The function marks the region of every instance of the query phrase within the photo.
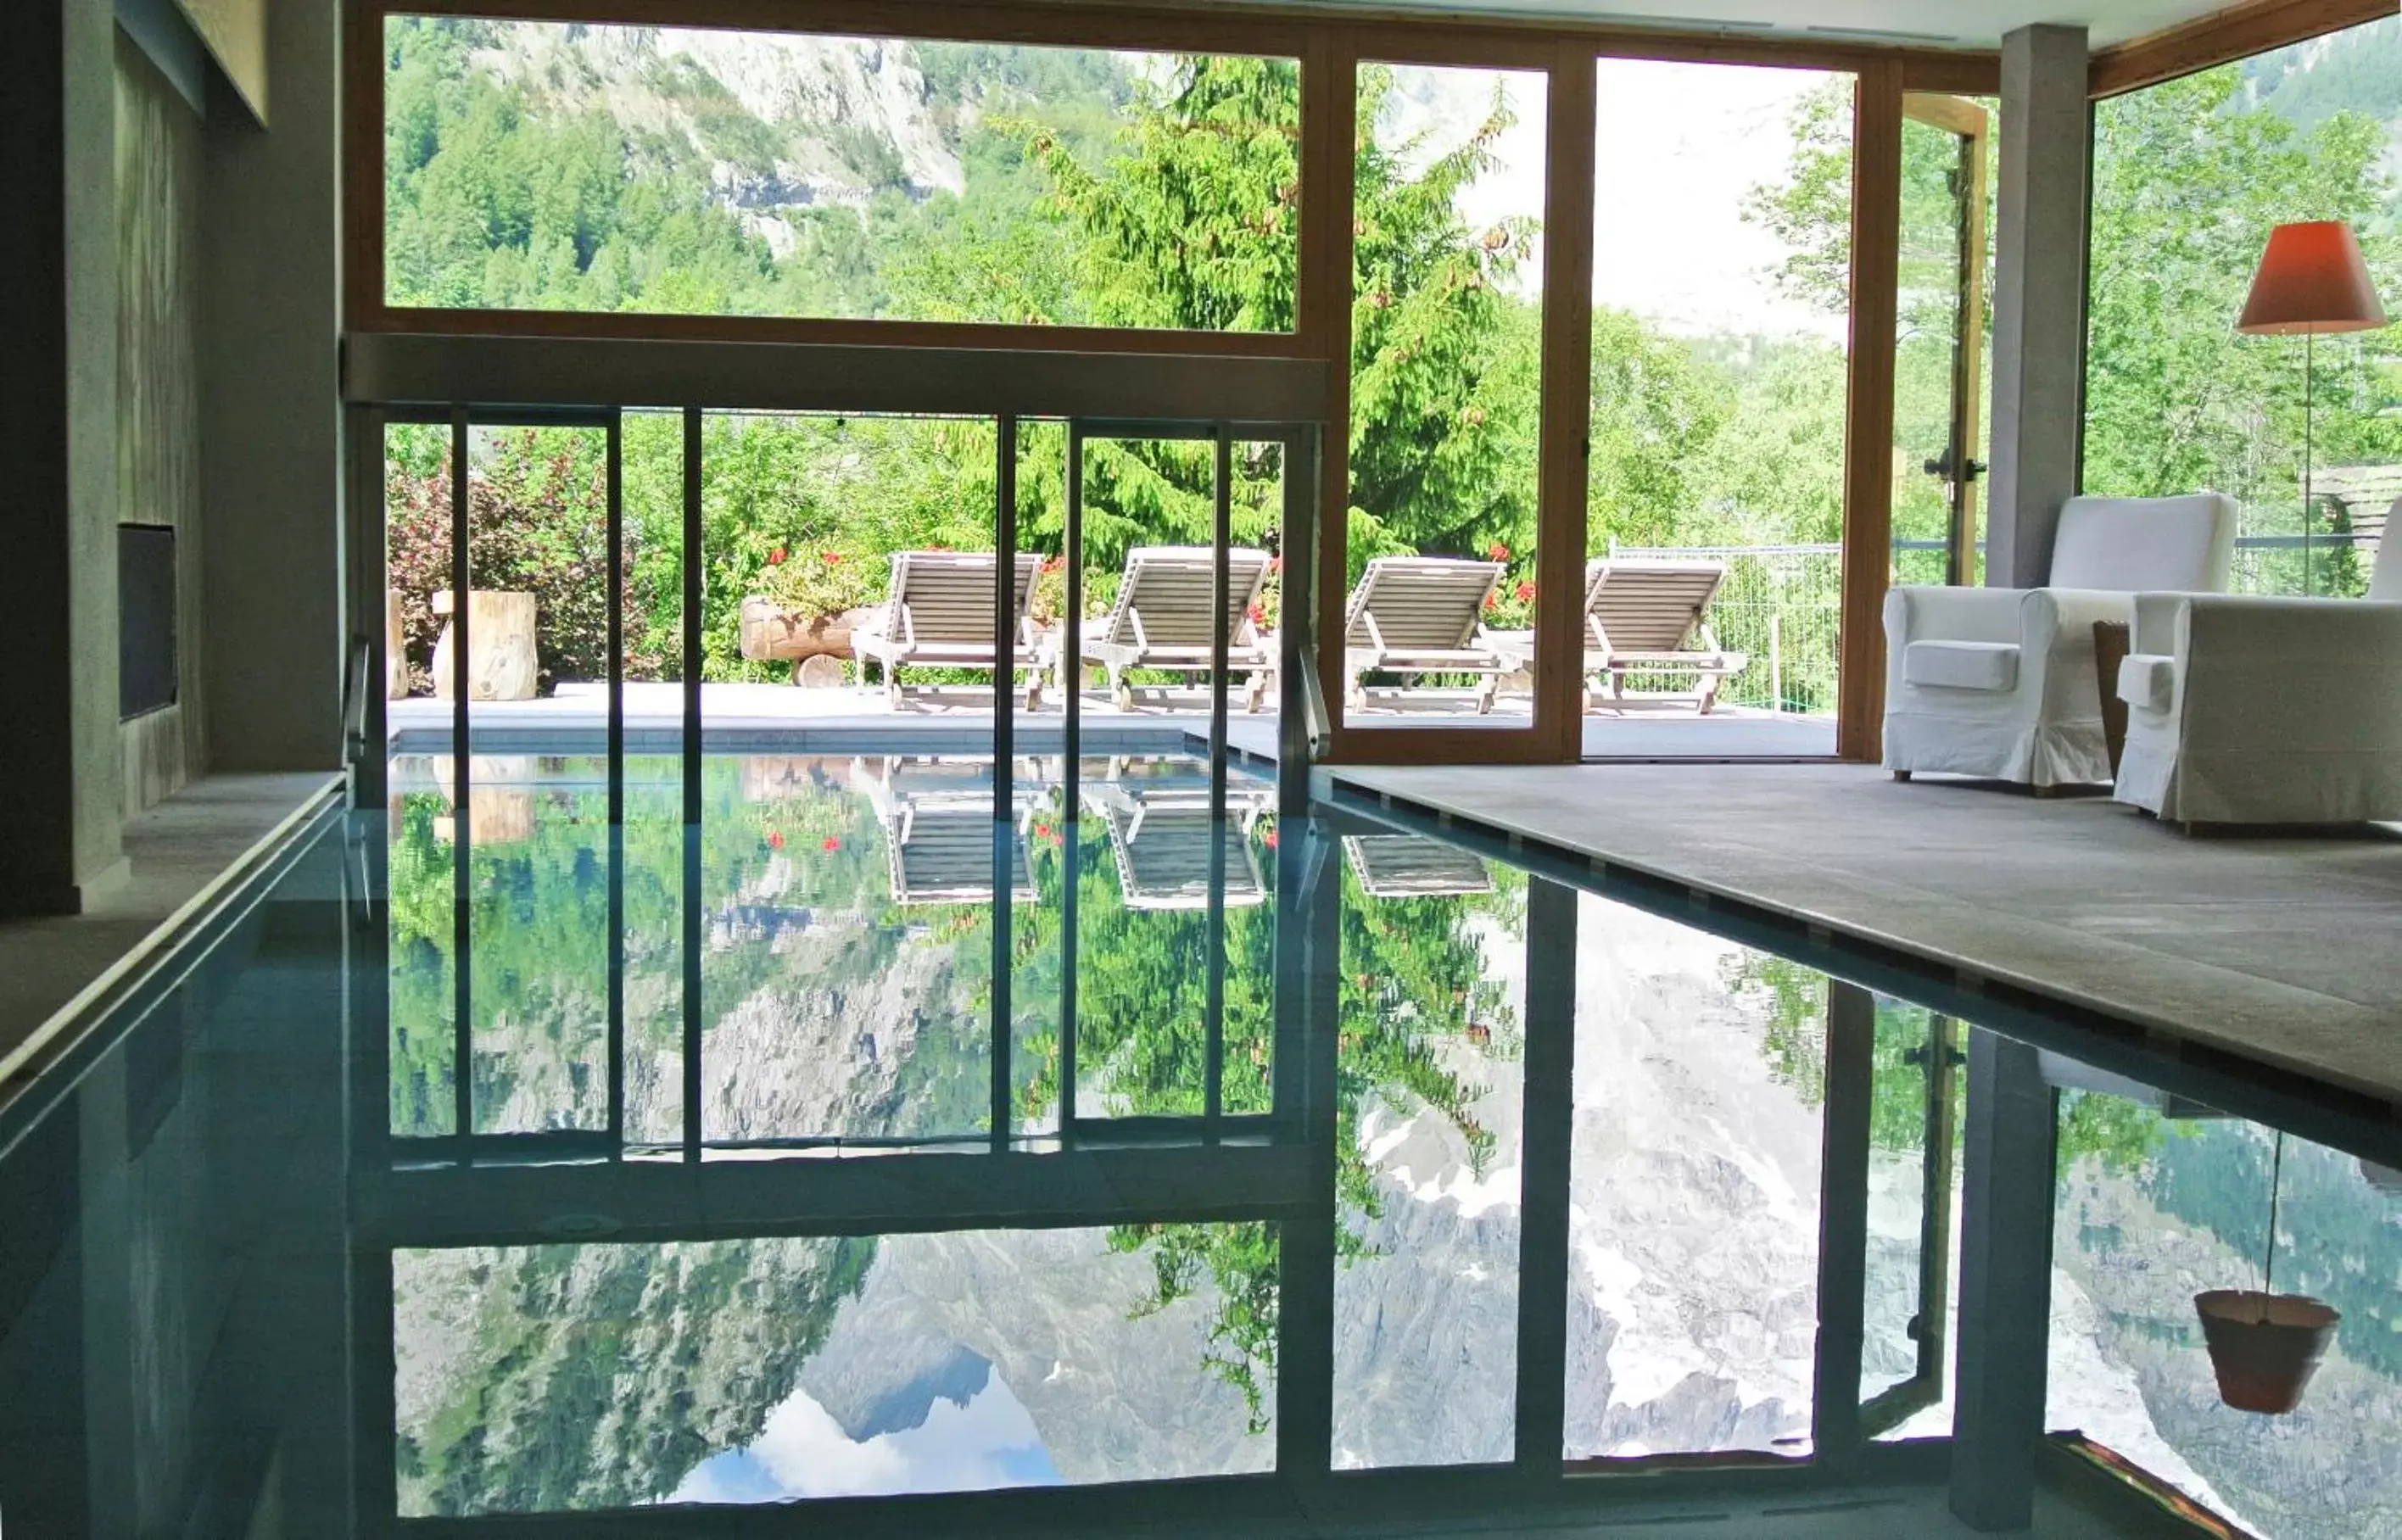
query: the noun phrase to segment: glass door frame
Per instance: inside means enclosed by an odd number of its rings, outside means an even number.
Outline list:
[[[1229,687],[1233,449],[1236,444],[1273,443],[1282,447],[1284,494],[1277,543],[1281,554],[1306,547],[1314,529],[1308,497],[1318,432],[1307,425],[1116,418],[1068,418],[1063,540],[1066,584],[1060,660],[1063,703],[1062,914],[1058,1139],[1062,1146],[1221,1139],[1271,1129],[1298,1116],[1290,1086],[1301,1066],[1283,1063],[1284,1037],[1272,1027],[1269,1074],[1273,1108],[1267,1113],[1228,1114],[1223,1106],[1227,825],[1230,808]],[[1206,932],[1203,1110],[1197,1115],[1086,1116],[1078,1112],[1078,883],[1082,856],[1082,744],[1085,556],[1084,542],[1085,447],[1094,442],[1208,443],[1214,448],[1211,505],[1211,650],[1207,759],[1210,846]],[[1284,609],[1277,630],[1281,809],[1305,777],[1305,762],[1283,751],[1305,723],[1292,720],[1298,680],[1309,655],[1305,619],[1312,592],[1307,564],[1286,562],[1280,598]],[[996,980],[1001,977],[1001,954],[996,953]],[[996,1049],[996,1076],[1005,1054]]]
[[[1953,135],[1959,158],[1953,186],[1959,201],[1958,297],[1953,351],[1952,413],[1948,441],[1941,458],[1925,462],[1924,471],[1943,480],[1949,489],[1945,585],[1971,585],[1980,581],[1977,482],[1987,467],[1978,458],[1981,441],[1988,262],[1988,190],[1992,115],[1981,103],[1961,97],[1911,91],[1902,97],[1905,118]]]

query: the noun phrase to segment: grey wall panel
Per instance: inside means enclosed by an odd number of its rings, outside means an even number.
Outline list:
[[[198,242],[203,124],[149,57],[120,34],[116,94],[117,326],[116,481],[117,522],[174,529],[175,704],[125,722],[121,729],[124,805],[130,817],[179,788],[205,764],[198,369]]]
[[[201,486],[210,528],[204,555],[210,765],[221,769],[330,769],[339,764],[343,625],[340,502],[338,6],[335,0],[280,0],[267,41],[276,107],[273,128],[263,131],[238,110],[220,113],[211,124],[203,170],[204,226],[201,256]]]

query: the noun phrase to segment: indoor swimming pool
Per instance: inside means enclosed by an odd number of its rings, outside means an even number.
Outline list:
[[[2040,1407],[2050,1450],[2156,1517],[2281,1540],[2370,1534],[2402,1508],[2402,1461],[2376,1433],[2402,1413],[2402,1182],[2372,1128],[2266,1080],[2152,1053],[2133,1039],[1658,885],[1338,791],[1315,802],[1226,757],[909,754],[769,755],[476,755],[460,784],[445,756],[394,757],[382,813],[325,813],[176,967],[0,1112],[0,1523],[7,1533],[490,1534],[553,1515],[570,1534],[749,1534],[756,1505],[811,1533],[1318,1533],[1332,1492],[1349,1522],[1374,1513],[1724,1515],[1744,1503],[1857,1501],[1947,1479],[2036,1480],[1977,1443],[1964,1405]],[[2192,1298],[2264,1284],[2318,1298],[2341,1318],[2298,1409],[2270,1418],[2222,1405]]]

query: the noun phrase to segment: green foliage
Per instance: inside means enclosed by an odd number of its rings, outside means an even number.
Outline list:
[[[591,100],[590,80],[505,79],[474,54],[502,40],[493,24],[411,19],[391,24],[388,158],[393,296],[403,303],[872,314],[1204,329],[1286,329],[1291,325],[1298,216],[1298,77],[1291,61],[1183,58],[1163,79],[1137,78],[1106,53],[925,45],[916,51],[939,118],[959,149],[967,190],[917,198],[886,187],[859,207],[804,210],[792,252],[777,260],[707,193],[713,158],[749,167],[775,147],[723,86],[686,61],[658,61],[648,82],[689,124],[619,130]],[[1472,232],[1456,212],[1458,191],[1492,166],[1492,144],[1511,121],[1500,102],[1464,144],[1361,145],[1354,447],[1355,557],[1390,550],[1483,553],[1490,543],[1532,553],[1537,307],[1512,291],[1536,233],[1528,220]],[[866,575],[892,549],[990,546],[994,447],[988,423],[714,416],[704,426],[703,677],[769,678],[774,670],[739,657],[736,617],[743,595],[805,587],[811,601],[875,598]],[[1207,541],[1213,513],[1208,446],[1096,441],[1088,446],[1084,549],[1091,602],[1106,604],[1130,545]],[[626,434],[629,678],[676,678],[681,644],[681,438],[672,419],[632,417]],[[1020,444],[1020,539],[1056,551],[1063,523],[1064,438],[1054,427],[1028,424]],[[1271,543],[1279,522],[1283,461],[1276,446],[1249,446],[1236,458],[1232,528],[1239,542]],[[806,584],[767,558],[778,550],[841,555],[848,582]],[[1362,111],[1373,115],[1391,82],[1376,69],[1363,76]],[[539,507],[510,503],[508,520],[540,518]],[[564,70],[580,55],[565,47],[546,55]]]
[[[2302,441],[2302,346],[2298,338],[2240,338],[2231,330],[2271,227],[2285,220],[2352,219],[2388,293],[2402,275],[2402,246],[2376,227],[2394,201],[2382,126],[2358,113],[2334,112],[2301,131],[2271,107],[2243,101],[2240,66],[2227,66],[2113,99],[2097,106],[2085,484],[2092,491],[2145,496],[2211,487],[2291,514],[2271,528],[2298,529]],[[2402,461],[2402,417],[2358,409],[2376,406],[2369,374],[2402,349],[2392,328],[2354,347],[2335,341],[2317,349],[2316,461],[2320,465]]]
[[[1206,1277],[1219,1294],[1203,1362],[1214,1376],[1240,1391],[1246,1401],[1248,1431],[1256,1437],[1271,1426],[1278,1313],[1278,1231],[1269,1220],[1227,1224],[1138,1224],[1113,1228],[1107,1240],[1111,1249],[1123,1253],[1149,1252],[1154,1272],[1153,1292],[1134,1311],[1135,1319],[1150,1317],[1195,1292]]]
[[[1537,304],[1514,292],[1539,231],[1533,218],[1510,217],[1483,231],[1470,230],[1456,211],[1460,193],[1498,166],[1494,146],[1515,118],[1498,86],[1487,115],[1461,145],[1431,146],[1423,134],[1394,143],[1363,132],[1355,160],[1349,543],[1352,578],[1369,557],[1388,553],[1484,556],[1494,543],[1530,558],[1534,547],[1536,425],[1539,381],[1539,315]],[[1375,125],[1393,85],[1390,69],[1369,64],[1360,71],[1358,121]]]

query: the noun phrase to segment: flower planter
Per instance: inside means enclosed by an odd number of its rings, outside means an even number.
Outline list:
[[[2194,1299],[2223,1403],[2237,1409],[2273,1415],[2288,1413],[2297,1408],[2334,1334],[2340,1313],[2314,1298],[2232,1289],[2205,1291]]]

